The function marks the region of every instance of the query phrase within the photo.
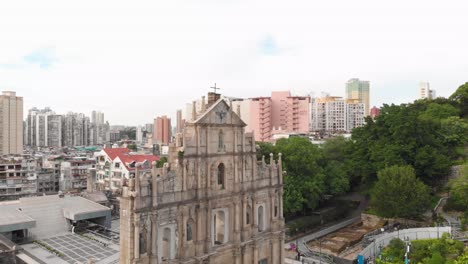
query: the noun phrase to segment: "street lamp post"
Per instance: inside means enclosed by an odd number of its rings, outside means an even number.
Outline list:
[[[409,236],[405,238],[406,244],[405,262],[405,264],[409,264],[410,263],[409,256],[409,255],[411,244],[409,237]]]

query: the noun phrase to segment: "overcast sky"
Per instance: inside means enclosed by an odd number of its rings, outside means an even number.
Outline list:
[[[289,90],[298,95],[324,92],[344,97],[344,82],[353,77],[371,81],[371,104],[410,102],[417,98],[418,81],[428,81],[439,96],[449,96],[460,85],[468,80],[468,1],[399,1],[354,0],[300,1],[242,1],[238,0],[142,1],[90,0],[70,1],[56,0],[14,1],[0,2],[0,90],[13,90],[25,98],[24,109],[49,106],[58,113],[73,111],[88,114],[93,110],[101,110],[112,124],[138,125],[151,122],[155,116],[166,114],[174,117],[176,109],[185,108],[185,104],[207,93],[216,81],[223,95],[241,97],[268,96],[272,90]]]

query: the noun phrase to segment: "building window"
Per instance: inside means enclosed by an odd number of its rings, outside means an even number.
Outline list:
[[[214,241],[214,245],[219,245],[223,244],[227,242],[227,233],[226,216],[224,211],[220,210],[214,214],[213,219],[213,225]]]
[[[264,208],[263,206],[259,206],[258,209],[258,231],[261,232],[265,230],[264,223]]]
[[[218,136],[218,151],[224,151],[224,134],[222,130],[220,130]]]
[[[258,264],[267,264],[267,262],[268,264],[267,259],[263,259],[259,261]]]
[[[193,231],[192,231],[193,229],[194,221],[190,219],[191,220],[187,221],[186,230],[186,236],[187,234],[186,239],[188,241],[192,241],[193,239]]]
[[[250,205],[247,205],[246,214],[246,225],[249,225],[250,223],[251,207]]]
[[[146,239],[145,230],[143,230],[139,235],[139,251],[140,255],[147,253]]]
[[[279,210],[278,209],[279,202],[278,198],[275,199],[274,210],[274,216],[275,218],[278,217]]]
[[[225,167],[223,163],[220,163],[218,167],[218,171],[217,182],[220,189],[224,189],[225,187]]]

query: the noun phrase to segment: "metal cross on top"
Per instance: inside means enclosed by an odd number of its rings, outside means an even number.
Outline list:
[[[221,88],[216,87],[216,83],[215,82],[214,87],[209,87],[212,89],[214,89],[214,93],[216,94],[216,90],[220,90]]]

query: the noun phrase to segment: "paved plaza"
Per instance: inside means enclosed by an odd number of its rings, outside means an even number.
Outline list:
[[[86,263],[90,259],[94,259],[96,262],[110,257],[113,255],[118,254],[117,250],[110,247],[103,246],[103,245],[95,241],[82,237],[78,235],[71,234],[63,235],[40,240],[41,242],[46,244],[64,254],[61,258],[67,262],[71,264],[80,263]]]

